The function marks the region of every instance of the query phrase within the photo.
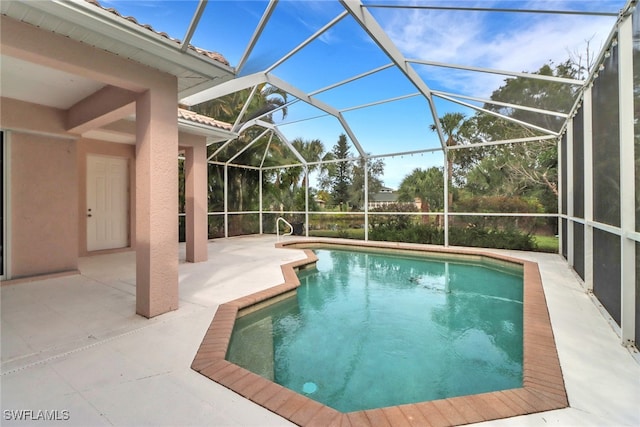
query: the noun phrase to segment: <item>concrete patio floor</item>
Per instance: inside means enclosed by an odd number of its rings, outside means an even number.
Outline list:
[[[262,426],[292,426],[289,422],[190,369],[191,362],[219,304],[282,283],[281,264],[304,258],[302,250],[275,249],[275,236],[252,236],[215,240],[209,243],[209,262],[196,264],[184,263],[184,246],[180,248],[180,309],[149,320],[135,315],[135,253],[126,252],[82,258],[78,275],[12,284],[1,288],[1,386],[2,425],[28,425],[23,421],[14,421],[15,411],[32,410],[34,417],[38,410],[57,411],[61,417],[68,413],[67,421],[32,421],[36,425],[123,426],[156,425]],[[538,262],[542,277],[570,406],[564,409],[478,424],[497,426],[606,426],[640,426],[640,366],[638,355],[621,346],[615,331],[559,255],[509,251],[497,252]]]

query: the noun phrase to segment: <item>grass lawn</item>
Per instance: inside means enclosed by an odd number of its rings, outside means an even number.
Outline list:
[[[535,235],[534,238],[538,246],[538,250],[536,251],[542,252],[546,252],[557,253],[559,246],[558,237],[552,236],[547,236]]]

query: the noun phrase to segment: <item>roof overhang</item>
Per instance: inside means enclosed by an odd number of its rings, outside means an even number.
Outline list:
[[[54,0],[50,1],[16,2],[1,2],[0,13],[14,19],[28,23],[129,59],[177,77],[179,98],[189,95],[231,79],[235,76],[233,68],[194,49],[182,49],[179,43],[124,18],[116,16],[107,10],[83,0],[69,0],[65,1]]]
[[[198,123],[182,118],[178,118],[178,124],[179,130],[189,133],[204,136],[207,138],[207,144],[210,144],[236,138],[239,134],[228,130]]]

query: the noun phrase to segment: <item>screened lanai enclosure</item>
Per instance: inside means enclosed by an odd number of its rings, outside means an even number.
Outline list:
[[[636,344],[640,333],[640,196],[640,12],[635,1],[531,1],[527,2],[417,1],[193,2],[193,13],[184,19],[184,40],[205,49],[222,51],[237,73],[235,79],[185,92],[179,102],[190,110],[230,123],[236,138],[209,144],[209,238],[262,233],[289,233],[316,236],[559,252],[603,306],[626,346]],[[149,22],[158,30],[164,30],[159,23]],[[126,1],[118,10],[126,15]],[[217,25],[222,19],[233,25]]]

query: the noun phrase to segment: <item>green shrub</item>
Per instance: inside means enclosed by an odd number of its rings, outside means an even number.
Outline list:
[[[350,235],[347,230],[342,229],[337,231],[336,236],[338,238],[342,238],[346,239],[350,238]]]
[[[328,214],[316,215],[310,214],[309,219],[310,230],[334,230],[357,228],[361,227],[364,221],[364,215],[353,215],[337,213],[335,214]]]
[[[455,201],[452,207],[452,215],[456,212],[473,212],[478,214],[473,216],[457,217],[452,218],[456,223],[460,222],[483,229],[498,229],[505,230],[513,227],[514,225],[531,233],[536,227],[545,223],[545,219],[536,217],[483,216],[482,213],[544,213],[544,207],[535,199],[530,199],[514,196],[474,196],[465,198]]]
[[[468,227],[450,227],[449,232],[449,243],[454,245],[461,246],[520,250],[530,251],[535,250],[537,246],[534,237],[530,234],[526,234],[521,232],[516,229],[508,229],[504,230],[488,228]]]
[[[398,215],[391,214],[387,215],[369,215],[369,223],[370,229],[391,229],[396,230],[409,228],[415,220],[415,216],[409,215]],[[395,203],[372,209],[371,212],[401,212],[403,213],[418,212],[418,210],[414,204],[402,203]]]
[[[444,235],[443,230],[432,225],[418,224],[411,224],[398,228],[394,228],[393,224],[387,224],[370,229],[369,236],[370,240],[383,241],[391,241],[413,243],[440,244],[444,244]]]
[[[523,233],[515,229],[504,230],[487,228],[469,227],[461,227],[451,226],[449,230],[449,243],[458,246],[463,246],[493,248],[534,251],[537,245],[532,235]],[[378,241],[390,241],[440,245],[444,244],[444,233],[443,229],[430,225],[420,224],[414,224],[404,228],[396,229],[390,226],[371,229],[369,233],[369,239]]]

